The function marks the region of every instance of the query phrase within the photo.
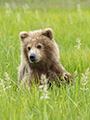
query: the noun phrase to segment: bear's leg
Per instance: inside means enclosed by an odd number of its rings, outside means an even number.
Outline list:
[[[19,83],[23,80],[25,72],[25,66],[20,65],[19,68]]]
[[[60,79],[63,79],[67,81],[67,82],[71,82],[69,81],[73,82],[73,78],[71,74],[65,70],[63,66],[58,62],[56,62],[53,67],[53,71],[55,72],[57,76],[61,76]]]

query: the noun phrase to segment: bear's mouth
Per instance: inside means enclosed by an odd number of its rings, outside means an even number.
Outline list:
[[[32,64],[33,63],[37,62],[35,60],[31,60]]]
[[[36,56],[33,52],[31,55],[30,53],[29,59],[30,63],[38,63],[40,60],[38,56],[37,58],[37,54]]]
[[[39,61],[39,60],[35,58],[37,57],[30,57],[29,59],[30,63],[35,64],[33,63],[38,63]]]
[[[33,63],[38,63],[40,61],[36,60],[30,60],[30,63],[35,64]]]
[[[30,60],[30,62],[35,63],[36,59],[36,58],[35,54],[31,54],[29,58]]]

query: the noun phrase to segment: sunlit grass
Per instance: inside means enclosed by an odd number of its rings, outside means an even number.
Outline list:
[[[0,7],[0,120],[38,120],[36,119],[43,120],[62,120],[60,119],[67,120],[89,120],[90,118],[90,61],[90,10],[87,6],[83,7],[79,4],[75,6],[67,8],[59,8],[58,6],[48,7],[43,5],[44,7],[38,5],[38,7],[31,7],[30,4],[19,4],[15,3],[14,5],[6,3],[3,3]],[[54,38],[59,46],[60,54],[60,61],[67,71],[68,71],[73,75],[75,82],[73,85],[61,85],[60,88],[54,85],[52,89],[44,89],[47,91],[41,90],[38,86],[34,86],[30,89],[28,84],[26,88],[22,88],[18,83],[18,73],[17,68],[20,63],[20,53],[21,55],[20,46],[19,33],[22,31],[27,31],[47,28],[49,27],[52,28],[54,33]]]

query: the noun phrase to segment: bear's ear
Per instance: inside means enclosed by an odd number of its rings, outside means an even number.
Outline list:
[[[53,38],[53,30],[49,28],[47,28],[43,30],[42,34],[51,39]]]
[[[27,37],[29,36],[29,33],[24,31],[22,33],[21,31],[19,35],[20,37],[20,38],[22,41]]]

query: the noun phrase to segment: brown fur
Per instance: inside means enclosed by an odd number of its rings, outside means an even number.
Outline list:
[[[62,75],[64,79],[64,80],[69,82],[69,80],[73,81],[71,74],[66,71],[59,62],[59,52],[58,47],[53,38],[53,33],[52,29],[48,28],[47,29],[34,31],[32,32],[21,32],[20,34],[21,44],[22,42],[21,49],[21,65],[19,67],[19,82],[23,81],[24,77],[26,77],[26,79],[30,84],[32,83],[32,79],[34,79],[35,83],[41,83],[41,77],[42,75],[46,75],[46,78],[48,78],[48,82],[53,82],[53,81],[57,82],[57,76],[59,80],[62,81]],[[36,58],[37,63],[32,63],[29,58],[29,56],[32,54],[30,53],[34,53]],[[38,45],[42,46],[40,47],[42,48],[38,49]],[[28,50],[28,48],[29,47],[32,49]],[[25,74],[26,72],[26,76]]]

